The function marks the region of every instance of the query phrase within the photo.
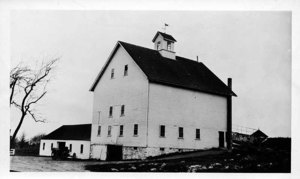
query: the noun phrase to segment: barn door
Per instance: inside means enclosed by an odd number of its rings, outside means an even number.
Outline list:
[[[223,131],[219,131],[219,148],[224,148],[224,140],[225,136]]]

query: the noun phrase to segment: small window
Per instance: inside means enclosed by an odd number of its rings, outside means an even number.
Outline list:
[[[165,137],[165,126],[164,125],[160,125],[160,137]]]
[[[108,126],[108,136],[111,136],[111,126]]]
[[[69,144],[69,152],[72,152],[72,144]]]
[[[111,79],[115,78],[114,77],[114,68],[112,68],[111,71]]]
[[[159,40],[156,45],[156,49],[159,50],[160,48],[161,42]]]
[[[45,143],[43,143],[43,150],[45,150]]]
[[[196,139],[199,140],[200,140],[200,129],[196,129]]]
[[[124,126],[122,125],[120,125],[120,127],[119,136],[123,136],[123,130]]]
[[[138,124],[134,124],[134,136],[137,136],[138,134]]]
[[[183,132],[183,127],[179,127],[179,138],[183,138],[184,137]]]
[[[124,76],[127,76],[128,74],[128,65],[125,65],[124,68]]]
[[[51,143],[51,151],[53,148],[53,143]]]
[[[170,51],[171,51],[171,42],[167,42],[167,50]]]
[[[137,150],[137,147],[133,147],[134,150]]]
[[[121,108],[121,116],[124,116],[125,114],[125,105],[122,105]]]
[[[98,128],[97,135],[100,136],[101,134],[101,126],[98,126]]]
[[[109,117],[112,117],[113,115],[113,106],[110,106],[109,111]]]
[[[166,150],[164,148],[160,148],[160,151],[164,152],[162,151]]]
[[[81,144],[80,151],[81,155],[83,152],[83,144]]]

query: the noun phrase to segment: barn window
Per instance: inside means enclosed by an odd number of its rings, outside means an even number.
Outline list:
[[[200,129],[196,129],[196,139],[199,140],[200,140]]]
[[[83,144],[81,144],[80,151],[81,155],[83,152]]]
[[[123,130],[124,126],[122,125],[120,125],[120,127],[119,136],[123,136]]]
[[[170,51],[171,51],[171,42],[167,42],[167,50]]]
[[[43,150],[45,150],[45,143],[43,143]]]
[[[114,77],[114,68],[112,68],[111,71],[111,79],[115,78]]]
[[[113,106],[110,106],[109,111],[109,117],[112,117],[113,115]]]
[[[160,125],[160,137],[165,137],[165,126],[164,125]]]
[[[111,126],[108,126],[108,136],[111,136]]]
[[[101,126],[98,126],[98,128],[97,135],[100,136],[101,134]]]
[[[134,136],[137,136],[138,134],[138,124],[134,124]]]
[[[133,147],[134,150],[137,150],[137,147]]]
[[[164,148],[160,148],[160,150],[162,153],[165,149]]]
[[[128,65],[125,65],[124,68],[124,76],[127,76],[128,74]]]
[[[51,151],[53,148],[53,143],[51,143]]]
[[[184,136],[183,131],[183,127],[179,127],[178,130],[179,128],[179,138],[183,138]]]
[[[122,105],[121,108],[121,116],[124,116],[125,114],[125,105]]]
[[[156,49],[159,50],[160,48],[161,42],[159,40],[156,45]]]
[[[69,144],[69,152],[72,152],[72,144]]]

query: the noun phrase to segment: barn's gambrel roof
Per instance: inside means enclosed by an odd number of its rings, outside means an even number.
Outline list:
[[[91,135],[91,124],[81,124],[77,125],[64,125],[60,127],[44,137],[41,139],[58,140],[81,140],[90,141]]]
[[[158,51],[120,41],[119,41],[114,49],[105,65],[97,77],[94,83],[90,89],[90,91],[94,91],[99,81],[114,55],[118,48],[123,47],[128,53],[145,74],[150,82],[157,83],[169,86],[204,92],[218,95],[227,96],[235,96],[237,95],[212,72],[202,63],[187,59],[182,57],[176,56],[175,60],[163,57]]]

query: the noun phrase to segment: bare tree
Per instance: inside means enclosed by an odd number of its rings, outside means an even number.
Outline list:
[[[45,122],[45,119],[39,116],[35,108],[36,103],[37,103],[45,96],[47,92],[46,87],[50,80],[49,72],[53,70],[54,64],[58,61],[58,57],[46,63],[43,62],[40,67],[36,70],[32,69],[28,67],[19,65],[11,70],[10,77],[10,88],[11,92],[10,99],[10,105],[14,105],[16,108],[20,110],[21,114],[20,120],[15,130],[11,139],[12,146],[14,141],[21,126],[24,120],[26,115],[29,114],[35,122]]]

